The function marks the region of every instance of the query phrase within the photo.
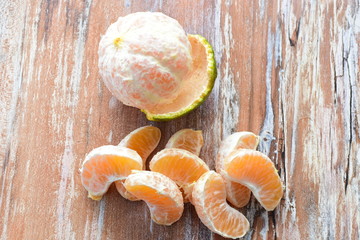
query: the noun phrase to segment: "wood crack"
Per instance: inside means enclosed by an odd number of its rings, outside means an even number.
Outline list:
[[[300,17],[296,22],[296,26],[291,36],[289,36],[289,38],[290,46],[295,47],[297,44],[298,39],[300,31],[300,27],[301,19]]]
[[[279,138],[279,147],[278,151],[280,152],[281,150],[280,159],[282,163],[282,166],[284,174],[283,180],[284,182],[284,186],[286,186],[286,173],[285,152],[285,144],[284,121],[284,108],[282,100],[280,100],[280,110],[281,126],[280,124],[281,130],[281,135]]]
[[[9,143],[8,146],[6,150],[2,166],[2,174],[3,178],[2,179],[6,178],[5,177],[5,171],[8,164],[9,159],[10,155],[11,146]]]
[[[334,104],[336,107],[337,103],[337,94],[338,96],[337,91],[337,78],[336,71],[336,67],[334,67],[334,76],[333,80],[334,86]]]
[[[274,240],[277,240],[277,233],[276,228],[277,224],[276,223],[276,219],[274,211],[273,211],[269,213],[271,214],[270,215],[273,221],[274,229]]]
[[[46,0],[45,5],[45,12],[44,29],[44,39],[45,43],[47,43],[49,36],[49,31],[51,27],[52,23],[52,19],[54,10],[54,8],[56,8],[58,4],[58,0]]]
[[[281,156],[281,160],[283,165],[284,179],[283,177],[284,185],[285,187],[286,185],[286,178],[287,180],[286,175],[286,167],[285,163],[286,165],[285,160],[285,144],[283,144],[282,147]]]
[[[345,173],[345,178],[344,182],[345,182],[345,193],[346,195],[347,191],[349,180],[349,172],[351,156],[352,147],[353,135],[352,130],[353,132],[353,92],[350,73],[349,74],[349,125],[350,123],[349,130],[349,145],[348,149],[346,166]],[[349,65],[347,57],[343,59],[344,60],[347,67],[349,70]]]

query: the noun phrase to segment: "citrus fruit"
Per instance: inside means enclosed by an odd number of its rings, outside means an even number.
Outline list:
[[[105,83],[112,93],[125,104],[142,109],[152,108],[158,104],[172,101],[178,94],[182,80],[192,66],[191,46],[183,29],[177,21],[161,13],[143,12],[137,12],[119,18],[115,23],[111,24],[102,38],[99,44],[99,67],[100,73]]]
[[[147,12],[137,12],[120,18],[108,28],[105,34],[101,39],[98,50],[99,60],[99,72],[105,84],[114,96],[127,105],[142,109],[149,120],[168,120],[180,117],[200,105],[210,93],[216,77],[216,66],[211,45],[202,37],[198,35],[187,35],[183,29],[177,21],[161,13]]]
[[[118,146],[125,147],[136,151],[141,157],[143,161],[143,169],[145,169],[146,164],[146,160],[153,150],[155,149],[159,142],[161,137],[161,131],[157,127],[149,126],[145,126],[137,129],[128,134],[119,144]],[[136,197],[128,193],[123,185],[124,180],[120,180],[115,182],[116,188],[119,193],[125,198],[132,201],[137,201]]]
[[[212,89],[217,75],[213,49],[206,39],[199,35],[188,35],[188,37],[192,47],[193,65],[192,71],[187,74],[184,78],[182,86],[179,94],[173,102],[160,104],[152,109],[144,109],[142,110],[146,115],[149,120],[159,121],[175,119],[188,113],[198,107],[206,100]]]
[[[224,159],[224,174],[233,181],[237,182],[247,187],[251,190],[255,197],[266,210],[271,211],[278,205],[283,194],[283,185],[272,161],[267,156],[260,152],[248,149],[241,149],[234,152]]]
[[[177,148],[186,150],[198,156],[199,156],[202,147],[204,143],[203,138],[202,131],[198,130],[188,129],[182,129],[172,135],[165,147],[166,148]]]
[[[143,160],[143,166],[145,167],[146,160],[151,153],[157,146],[160,140],[161,136],[161,132],[159,128],[152,126],[145,126],[137,129],[128,134],[119,144],[118,146],[126,147],[136,151],[142,158]]]
[[[164,149],[156,154],[152,159],[149,164],[150,170],[155,172],[159,172],[165,175],[177,183],[181,187],[185,197],[185,201],[192,200],[187,198],[191,196],[192,188],[191,184],[198,180],[203,173],[210,171],[207,165],[204,161],[194,154],[188,151],[181,149],[171,148],[167,148],[169,149]]]
[[[124,183],[126,179],[122,179],[124,180],[115,181],[115,185],[118,192],[122,197],[131,201],[138,201],[140,200],[135,197],[135,196],[128,192],[124,186]]]
[[[249,202],[251,195],[251,191],[245,186],[226,178],[226,176],[222,173],[224,160],[229,154],[235,150],[243,148],[250,149],[256,149],[259,142],[259,137],[253,133],[244,131],[242,132],[238,132],[234,133],[223,140],[220,146],[218,154],[216,161],[216,168],[217,172],[221,174],[224,178],[226,186],[227,196],[227,200],[234,206],[239,208],[245,206]]]
[[[145,201],[149,208],[151,215],[152,220],[157,223],[163,225],[170,225],[178,220],[181,216],[183,212],[184,207],[182,195],[175,182],[170,179],[164,175],[156,172],[144,171],[133,171],[133,173],[128,176],[124,184],[125,187],[128,191],[139,199]]]
[[[259,141],[259,136],[251,132],[242,131],[240,132],[236,132],[227,137],[222,141],[218,152],[218,156],[216,162],[216,167],[218,168],[222,168],[222,160],[232,152],[239,149],[243,148],[248,149],[256,149],[258,145]]]
[[[94,200],[100,200],[107,190],[112,182],[126,178],[131,172],[131,170],[142,170],[142,159],[136,151],[127,148],[110,145],[106,145],[94,149],[87,155],[80,170],[82,183],[89,194],[88,196]]]
[[[244,215],[229,205],[226,200],[226,190],[224,181],[220,174],[213,171],[209,171],[201,176],[199,180],[194,185],[192,196],[192,202],[201,221],[206,226],[212,231],[226,238],[238,238],[244,236],[249,229],[249,223]]]

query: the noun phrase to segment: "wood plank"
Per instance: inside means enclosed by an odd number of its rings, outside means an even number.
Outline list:
[[[151,124],[160,128],[163,136],[157,150],[162,149],[171,135],[182,128],[203,129],[205,144],[200,156],[213,168],[217,149],[222,139],[235,131],[246,130],[260,134],[262,138],[259,150],[269,155],[276,165],[286,188],[280,205],[274,212],[266,212],[254,199],[241,211],[249,218],[251,229],[244,239],[360,239],[360,193],[359,189],[360,141],[360,78],[359,71],[360,15],[359,0],[347,1],[321,1],[317,2],[276,0],[272,1],[204,1],[122,1],[15,1],[0,1],[0,39],[0,217],[0,239],[223,239],[208,230],[199,220],[191,204],[186,205],[183,217],[171,227],[160,226],[151,222],[145,203],[125,201],[112,187],[101,202],[90,201],[81,183],[78,170],[86,153],[95,147],[107,144],[116,144],[128,133],[138,127]],[[160,11],[178,20],[187,33],[197,33],[206,37],[214,47],[219,74],[212,94],[201,107],[183,118],[168,122],[149,122],[140,111],[123,105],[112,96],[102,82],[97,69],[97,49],[100,36],[117,17],[137,11]]]

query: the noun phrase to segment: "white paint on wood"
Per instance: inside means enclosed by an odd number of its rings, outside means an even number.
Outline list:
[[[94,204],[98,206],[96,208],[96,206],[88,212],[92,213],[91,228],[90,239],[97,239],[95,240],[101,239],[103,232],[104,223],[106,206],[106,197],[96,204]]]
[[[222,0],[216,0],[215,4],[214,15],[214,35],[213,42],[215,59],[217,64],[217,78],[214,85],[212,92],[214,106],[219,106],[220,96],[220,87],[219,89],[221,78],[222,80],[222,74],[221,69],[219,69],[220,64],[222,60],[222,52],[223,47],[222,34],[222,30],[221,26],[222,26],[221,20],[222,6]],[[218,117],[214,123],[213,131],[212,132],[213,137],[214,137],[221,140],[221,133],[219,132],[221,128],[221,122],[220,117],[218,113],[218,111],[216,111]],[[215,151],[214,155],[218,154]],[[204,134],[206,134],[206,131],[204,131]],[[204,136],[205,138],[206,140],[206,136]],[[218,110],[219,108],[215,109]]]
[[[73,162],[75,158],[73,150],[74,141],[73,138],[73,120],[69,118],[66,125],[65,143],[64,150],[60,163],[61,175],[60,184],[59,188],[57,192],[57,207],[56,211],[57,215],[56,234],[57,239],[75,239],[75,233],[73,230],[72,223],[70,218],[72,198],[71,194],[67,194],[68,188],[68,182],[70,181],[70,188],[71,188],[73,192],[74,187],[73,181],[69,180],[73,178],[74,172],[74,166]]]
[[[106,201],[102,200],[104,201],[100,201],[99,213],[97,225],[97,233],[96,240],[101,240],[102,235],[103,231],[104,223],[105,213]]]
[[[7,240],[7,232],[9,215],[10,211],[11,193],[13,185],[13,181],[12,181],[14,177],[14,170],[12,169],[9,173],[9,182],[6,188],[7,192],[6,196],[4,197],[3,193],[5,189],[5,180],[3,181],[2,192],[1,190],[2,195],[0,205],[1,208],[4,208],[3,223],[3,227],[1,235],[1,240]],[[5,198],[5,203],[3,206],[2,200],[3,202],[3,198]]]
[[[8,223],[11,210],[13,182],[16,172],[13,166],[17,160],[15,154],[18,146],[16,126],[17,105],[18,105],[20,89],[23,81],[22,72],[23,74],[23,66],[22,59],[23,49],[24,29],[26,10],[27,5],[22,3],[22,1],[0,1],[0,7],[1,11],[0,18],[1,45],[0,48],[0,92],[0,157],[0,178],[1,182],[0,203],[0,210],[3,210],[2,221],[2,231],[0,234],[0,239],[4,240],[8,239]]]
[[[87,214],[86,219],[84,230],[83,240],[87,240],[90,239],[90,232],[91,234],[90,230],[91,232],[90,225],[89,217]]]
[[[345,136],[345,156],[343,156],[347,161],[347,169],[345,169],[345,201],[344,206],[347,211],[344,219],[342,222],[342,229],[346,229],[348,234],[346,237],[350,239],[354,236],[359,237],[360,221],[360,212],[359,208],[350,208],[346,206],[360,206],[360,199],[352,196],[360,196],[360,182],[359,178],[360,158],[360,145],[358,139],[360,136],[360,98],[359,100],[360,92],[359,55],[360,23],[360,16],[359,1],[357,7],[351,6],[347,7],[345,16],[346,22],[343,38],[344,60],[344,72],[343,83],[344,84],[343,91],[344,107],[343,111]]]
[[[290,171],[287,173],[291,176],[294,174],[296,162],[295,164],[296,157],[297,139],[298,124],[299,114],[299,108],[295,107],[293,109],[293,116],[288,115],[286,111],[286,109],[284,113],[287,117],[292,118],[292,123],[293,121],[294,125],[289,131],[291,131],[291,142],[290,146],[286,146],[286,149],[291,149],[290,155],[290,159],[286,162],[290,165],[285,168]],[[300,96],[300,87],[302,78],[300,72],[301,68],[297,68],[296,76],[295,78],[294,97],[293,102],[294,100],[293,106],[299,106]],[[304,59],[300,59],[303,57],[301,56],[297,58],[299,62],[307,61]],[[285,62],[288,60],[290,61],[290,55],[287,55]],[[285,77],[290,78],[290,73]],[[285,127],[287,123],[287,120],[285,120]],[[284,99],[285,102],[288,99]],[[286,136],[288,134],[285,132]],[[285,131],[288,131],[287,128]],[[285,91],[288,89],[284,89]]]
[[[57,195],[57,204],[56,235],[57,239],[75,239],[75,234],[70,215],[72,207],[72,199],[74,196],[74,175],[77,171],[74,162],[76,158],[73,151],[74,140],[73,139],[74,120],[76,112],[76,108],[78,104],[84,58],[85,48],[89,17],[89,13],[92,1],[85,1],[85,9],[78,19],[78,37],[75,42],[73,64],[71,72],[70,79],[63,77],[54,80],[58,85],[61,81],[63,91],[64,89],[65,91],[58,100],[54,107],[61,105],[65,101],[71,112],[66,124],[66,128],[64,152],[60,162],[60,174],[61,178]],[[67,67],[64,69],[59,69],[59,75],[62,76],[67,73]]]
[[[62,39],[58,39],[57,43],[60,49],[58,53],[57,60],[57,72],[55,78],[53,79],[54,83],[54,88],[52,94],[52,98],[50,99],[51,107],[51,126],[53,130],[58,134],[60,134],[60,131],[64,128],[64,124],[62,118],[62,112],[58,109],[63,109],[64,105],[61,100],[66,94],[67,88],[66,84],[68,80],[67,74],[68,70],[68,64],[67,57],[70,53],[70,48],[65,46],[63,37]]]
[[[113,136],[113,132],[111,129],[110,131],[107,138],[107,141],[110,145],[112,142]]]
[[[299,38],[296,46],[290,46],[286,42],[286,53],[284,63],[284,83],[280,82],[280,96],[289,96],[294,101],[289,104],[287,97],[282,97],[281,101],[288,107],[284,109],[284,125],[285,137],[291,136],[291,143],[285,146],[286,151],[291,149],[290,158],[285,159],[286,180],[289,184],[285,193],[285,201],[280,212],[284,220],[291,220],[285,222],[287,231],[313,239],[337,239],[343,237],[350,240],[355,236],[354,229],[359,229],[355,222],[359,223],[358,219],[359,211],[345,206],[359,206],[359,199],[352,197],[350,201],[347,196],[359,196],[359,185],[357,179],[355,187],[351,185],[351,176],[346,171],[351,172],[355,162],[352,147],[358,144],[353,137],[356,131],[354,125],[355,115],[358,111],[355,103],[360,95],[354,92],[358,83],[358,43],[355,36],[360,37],[355,33],[356,25],[356,17],[359,13],[352,4],[347,5],[345,20],[340,16],[342,9],[335,4],[335,16],[331,19],[335,23],[330,32],[326,27],[326,18],[318,18],[326,15],[328,4],[314,2],[308,7],[303,5]],[[291,180],[296,173],[299,180],[299,170],[302,174],[303,181],[309,183],[309,190],[306,201],[309,207],[305,210],[300,208],[296,195],[301,193],[295,191],[297,182]],[[289,32],[284,36],[292,36],[295,24],[299,19],[290,12],[283,14],[285,27]],[[324,62],[324,53],[322,48],[326,41],[330,42],[333,63]],[[321,70],[328,68],[328,64],[334,69],[331,73],[334,79],[325,79],[321,74]],[[329,91],[333,90],[336,106],[329,103]],[[300,214],[306,214],[307,220],[306,226],[298,220]],[[355,191],[345,193],[343,184],[348,177],[348,191]],[[324,87],[330,85],[333,80],[335,85],[331,89]],[[306,233],[300,233],[299,226],[306,229]],[[291,116],[288,112],[289,108],[295,109]],[[341,149],[345,149],[345,156],[341,156]],[[345,124],[343,128],[338,126],[341,121]],[[347,171],[346,162],[349,161],[349,168]],[[294,97],[290,96],[288,92],[294,93]],[[338,111],[345,111],[341,116]],[[289,87],[295,85],[295,90]],[[296,166],[302,166],[301,171]],[[345,130],[345,137],[341,130]],[[301,165],[297,164],[301,158]],[[308,106],[302,106],[305,102]],[[294,62],[299,64],[294,66]],[[341,145],[345,142],[345,146]]]
[[[238,122],[239,114],[239,97],[241,97],[236,90],[237,88],[234,82],[234,75],[232,70],[231,61],[231,52],[235,50],[234,45],[232,30],[233,30],[232,21],[232,17],[229,12],[229,10],[232,6],[230,1],[226,4],[226,8],[224,19],[223,30],[224,40],[223,44],[225,61],[224,64],[224,68],[219,70],[223,72],[220,87],[220,94],[222,101],[223,111],[222,118],[222,139],[232,134],[235,130]]]
[[[272,80],[272,74],[274,58],[275,42],[275,37],[271,30],[271,21],[269,21],[268,26],[267,52],[266,73],[266,103],[265,101],[266,108],[265,117],[262,128],[260,132],[260,136],[261,140],[259,144],[259,150],[268,156],[270,153],[270,149],[272,141],[275,140],[274,136],[274,116],[272,102],[272,86],[271,88]]]
[[[266,6],[266,4],[264,0],[258,0],[259,10],[260,15],[260,19],[263,20]]]
[[[129,0],[124,0],[124,7],[126,8],[130,8],[131,6],[131,2],[133,1]]]
[[[8,153],[9,146],[14,133],[14,125],[16,120],[17,106],[20,88],[23,80],[22,75],[23,69],[22,60],[22,41],[25,33],[23,27],[24,24],[26,4],[22,4],[21,1],[2,1],[0,4],[0,9],[2,9],[0,16],[0,31],[1,35],[0,58],[0,92],[1,90],[0,99],[0,167],[2,168],[5,164],[5,160]],[[3,171],[0,171],[0,179],[2,176]]]
[[[287,141],[284,141],[284,147],[287,151],[284,167],[285,172],[284,183],[288,184],[294,175],[296,154],[297,126],[288,127],[291,118],[293,123],[297,123],[298,115],[298,111],[296,107],[292,107],[294,112],[290,115],[286,106],[289,100],[287,96],[288,91],[294,92],[291,105],[296,106],[299,104],[300,80],[300,68],[297,68],[296,73],[292,73],[292,71],[290,63],[295,62],[294,57],[291,53],[291,49],[288,42],[285,42],[285,52],[283,61],[284,65],[279,78],[280,82],[279,92],[280,98],[280,107],[282,103],[286,107],[282,108],[283,120],[284,137],[291,136],[290,145],[287,144]],[[296,198],[294,195],[290,195],[291,191],[291,185],[286,185],[284,193],[284,202],[278,211],[280,211],[281,224],[287,228],[292,235],[292,238],[297,239],[301,239],[296,209]],[[281,6],[280,11],[281,20],[285,31],[283,34],[286,39],[291,35],[294,28],[290,28],[290,26],[295,26],[291,23],[295,22],[296,17],[292,12],[292,6],[290,1],[282,1],[278,4]],[[290,81],[295,81],[295,83],[290,83]],[[278,235],[282,236],[282,231]],[[300,58],[298,63],[301,63]]]
[[[270,239],[268,238],[269,224],[269,219],[268,212],[264,211],[261,215],[261,216],[263,220],[263,226],[259,233],[263,240]]]

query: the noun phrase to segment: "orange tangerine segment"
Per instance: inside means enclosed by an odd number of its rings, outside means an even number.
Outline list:
[[[205,172],[209,171],[207,164],[201,159],[197,156],[185,150],[173,148],[167,148],[169,149],[164,149],[156,154],[150,162],[150,170],[155,172],[159,172],[165,175],[177,183],[181,187],[186,197],[192,190],[191,183],[197,181]],[[186,198],[185,201],[191,200]]]
[[[122,197],[128,200],[133,201],[138,201],[141,200],[135,197],[135,196],[128,192],[124,186],[124,183],[126,179],[123,180],[115,181],[115,185],[118,192]]]
[[[256,149],[258,145],[259,141],[259,136],[258,136],[251,132],[247,132],[244,131],[240,132],[236,132],[224,139],[221,143],[216,161],[216,169],[218,170],[223,169],[223,159],[225,159],[229,154],[235,150],[242,149],[240,148],[251,149]]]
[[[204,143],[203,138],[202,131],[198,130],[188,129],[182,129],[172,135],[167,144],[164,148],[176,148],[186,150],[196,155],[197,156],[199,156],[202,147]],[[191,198],[193,186],[193,183],[189,184],[182,185],[181,190],[183,194],[184,198],[184,202],[191,202]]]
[[[209,171],[202,176],[195,184],[192,194],[192,202],[201,221],[206,226],[212,231],[226,238],[239,238],[245,235],[249,228],[249,223],[244,215],[226,203],[226,190],[224,181],[220,174],[213,171]]]
[[[83,185],[88,192],[90,197],[94,200],[100,200],[107,190],[112,182],[126,178],[131,172],[131,170],[138,170],[142,169],[142,159],[136,151],[127,148],[110,145],[106,145],[94,149],[87,155],[80,170],[81,174],[81,180]]]
[[[198,156],[199,156],[202,147],[204,143],[202,132],[202,131],[198,130],[188,129],[183,129],[173,134],[175,135],[172,135],[165,147],[166,148],[177,148],[186,150]]]
[[[227,194],[227,199],[234,207],[239,208],[246,206],[249,202],[251,197],[251,190],[245,186],[239,183],[230,180],[226,178],[225,174],[220,173],[223,177],[225,182]]]
[[[171,179],[160,173],[147,171],[133,171],[133,173],[128,176],[124,184],[127,191],[139,199],[145,201],[149,208],[152,220],[158,224],[165,225],[170,225],[179,220],[183,212],[184,207],[182,195],[177,185]]]
[[[224,166],[224,174],[232,180],[241,184],[247,187],[251,190],[255,197],[266,210],[271,211],[278,205],[283,195],[283,185],[272,161],[267,156],[260,152],[248,149],[241,149],[232,153],[225,159]]]
[[[185,203],[190,202],[192,202],[192,193],[194,185],[196,182],[196,181],[189,184],[183,185],[182,185],[180,189],[182,192],[184,200]]]
[[[227,196],[227,200],[234,206],[238,208],[245,206],[249,202],[251,195],[251,191],[246,187],[236,182],[234,182],[226,178],[224,174],[222,174],[223,165],[224,160],[229,154],[235,150],[243,148],[250,149],[256,149],[259,142],[259,136],[258,136],[251,132],[241,131],[243,132],[238,132],[234,133],[223,140],[220,146],[219,152],[216,161],[216,168],[217,172],[221,174],[224,178],[226,185]]]
[[[151,153],[157,146],[160,140],[161,136],[161,132],[159,128],[151,126],[145,126],[137,129],[128,134],[119,144],[118,146],[126,147],[130,149],[135,150],[141,157],[143,161],[143,170],[146,166],[146,160]],[[120,195],[129,200],[134,201],[139,200],[134,196],[127,192],[123,184],[125,180],[115,181],[116,188]]]
[[[145,166],[146,159],[157,146],[160,140],[161,136],[161,132],[159,128],[152,126],[145,126],[137,129],[133,131],[129,134],[120,142],[118,146],[126,147],[136,151],[142,157],[144,165]]]
[[[198,180],[201,175],[209,170],[209,169],[205,162],[197,156],[185,150],[179,149],[163,149],[154,156],[150,162],[150,170],[152,171],[159,172],[167,176],[176,182],[180,185],[188,184]]]

